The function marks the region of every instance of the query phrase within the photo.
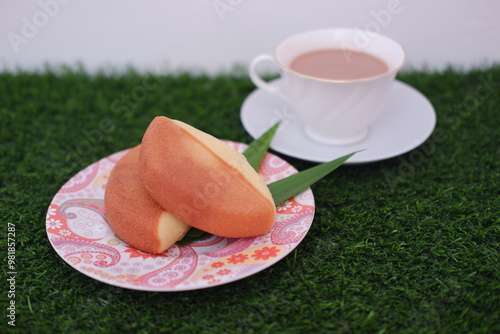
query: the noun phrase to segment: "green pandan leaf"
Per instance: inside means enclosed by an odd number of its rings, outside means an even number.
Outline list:
[[[180,240],[176,242],[177,245],[182,246],[187,245],[193,242],[209,236],[212,235],[206,232],[203,232],[201,235],[197,236],[190,236],[187,234]]]
[[[326,163],[321,164],[272,183],[268,185],[268,187],[273,197],[274,201],[277,206],[286,200],[294,196],[303,191],[316,182],[324,177],[337,168],[357,152],[354,152]]]
[[[250,144],[247,148],[243,153],[250,165],[257,171],[258,171],[261,163],[265,155],[269,148],[271,142],[281,122],[279,122],[274,125],[262,135]]]
[[[202,236],[205,232],[196,228],[192,227],[186,234],[186,236],[191,237],[198,237]]]

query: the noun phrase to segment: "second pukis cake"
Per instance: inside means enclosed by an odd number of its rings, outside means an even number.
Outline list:
[[[142,251],[154,254],[162,253],[186,234],[191,227],[175,217],[161,207],[149,194],[143,186],[140,178],[139,163],[139,154],[141,149],[140,145],[130,149],[116,164],[109,175],[105,193],[105,204],[107,221],[118,237],[130,245]]]

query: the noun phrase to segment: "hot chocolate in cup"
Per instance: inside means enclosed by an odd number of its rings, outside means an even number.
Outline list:
[[[334,28],[307,31],[290,36],[277,45],[273,55],[259,55],[250,63],[249,74],[252,81],[258,87],[285,100],[293,109],[303,124],[305,133],[314,141],[332,145],[348,145],[362,140],[368,135],[370,125],[382,114],[397,72],[403,67],[406,57],[403,47],[395,41],[385,36],[371,32],[347,28]],[[258,75],[256,70],[259,64],[265,61],[274,62],[280,69],[284,87],[267,83]]]

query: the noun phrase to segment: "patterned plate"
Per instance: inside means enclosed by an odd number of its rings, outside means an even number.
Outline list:
[[[121,241],[107,224],[104,205],[104,194],[108,175],[115,164],[128,150],[124,150],[102,159],[85,168],[69,180],[58,192],[53,199],[47,212],[46,227],[49,240],[56,252],[71,266],[89,277],[118,287],[148,291],[180,291],[200,289],[225,284],[250,276],[271,266],[289,254],[302,240],[308,231],[313,220],[315,210],[313,193],[309,188],[278,207],[275,225],[267,235],[249,238],[233,239],[211,236],[186,246],[174,245],[162,254],[154,255],[142,252]],[[267,184],[297,172],[291,165],[277,156],[267,153],[260,170]],[[234,142],[225,141],[228,145],[241,152],[248,146]]]

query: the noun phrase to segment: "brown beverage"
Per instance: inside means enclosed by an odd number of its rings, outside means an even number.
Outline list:
[[[295,71],[308,76],[330,80],[353,80],[372,77],[383,74],[389,70],[388,66],[380,59],[366,53],[351,50],[331,49],[322,49],[303,54],[295,58],[292,62],[290,68]]]

